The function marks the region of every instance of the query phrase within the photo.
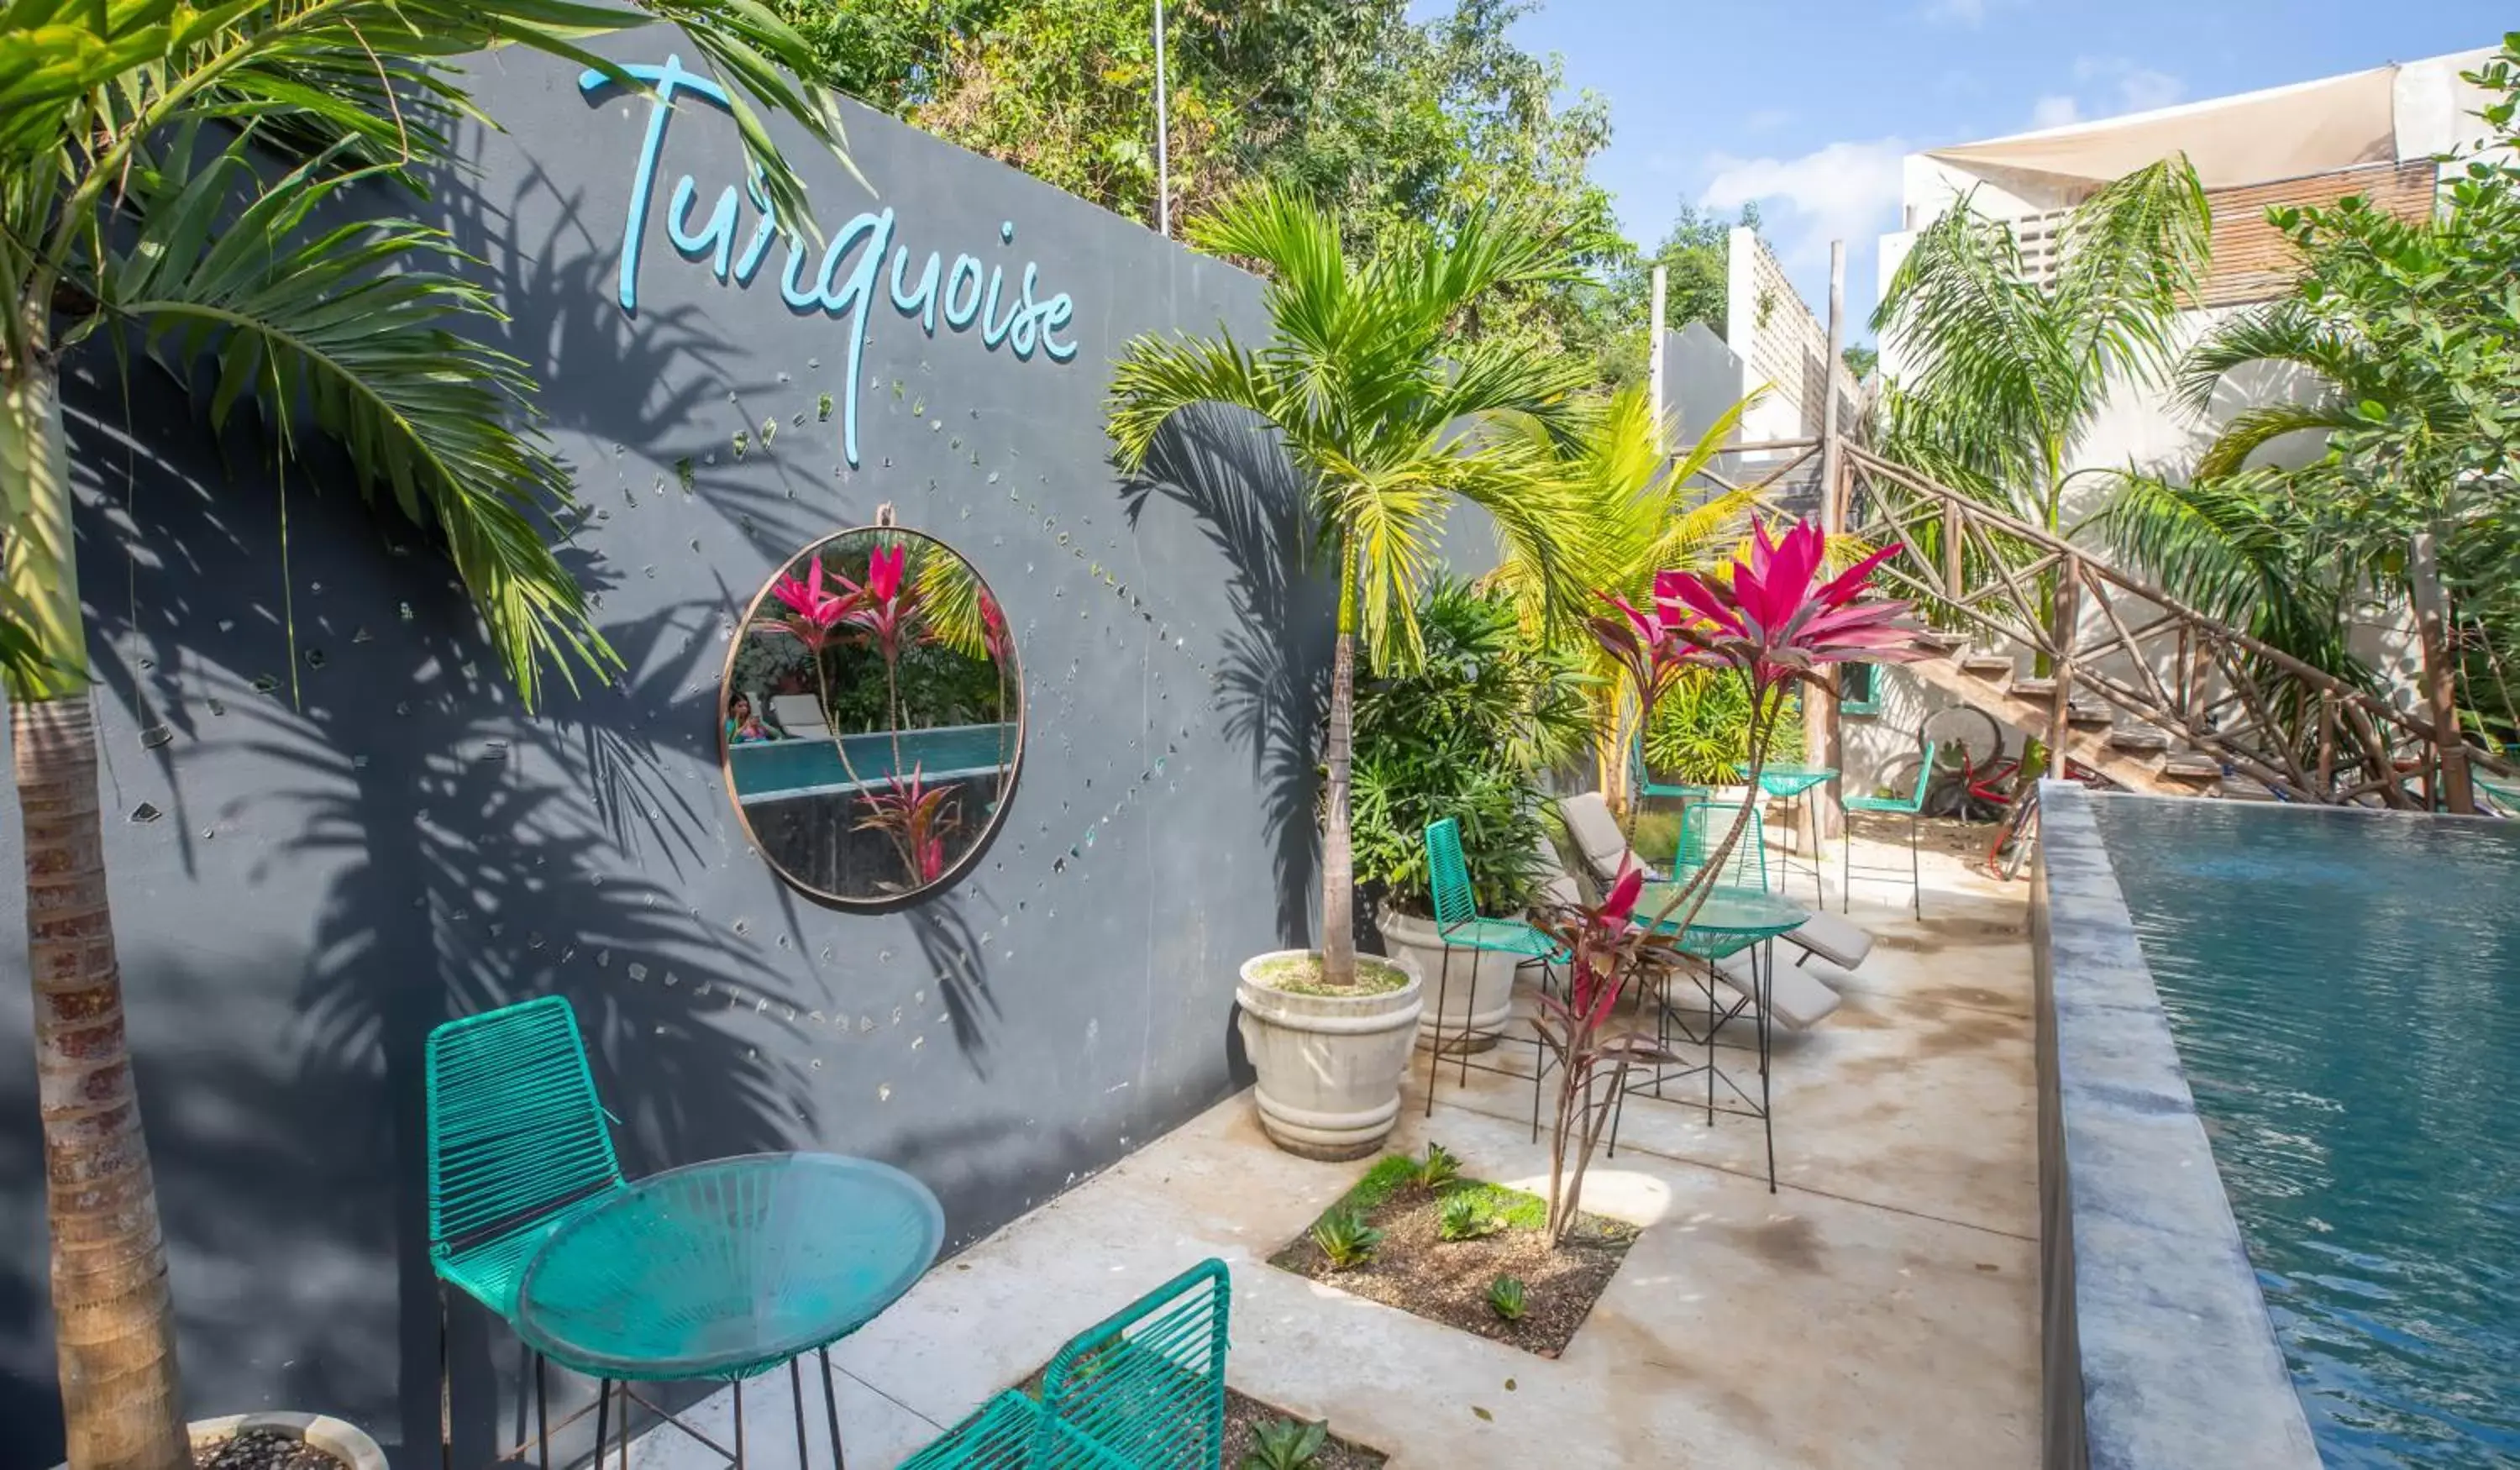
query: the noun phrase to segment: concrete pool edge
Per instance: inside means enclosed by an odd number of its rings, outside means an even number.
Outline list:
[[[2053,1470],[2104,1467],[2317,1467],[2320,1464],[2199,1119],[2151,976],[2083,786],[2051,780],[2041,783],[2041,834],[2031,903],[2038,1044],[2046,1464]]]

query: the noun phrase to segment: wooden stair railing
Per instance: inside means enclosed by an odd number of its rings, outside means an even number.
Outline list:
[[[1974,639],[2020,646],[2052,669],[2052,686],[2007,684],[2002,693],[2013,703],[2045,695],[2049,748],[2075,748],[2076,695],[2085,693],[2292,800],[2432,809],[2438,785],[2438,751],[2431,724],[2194,609],[2076,547],[1866,450],[1848,445],[1842,460],[1839,524],[1860,541],[1905,547],[1878,569],[1876,582],[1894,595],[1911,598],[1946,625],[1961,624]],[[2470,745],[2469,760],[2490,771],[2506,771],[2507,763]],[[2192,764],[2150,785],[2173,789],[2195,772]],[[2172,751],[2150,762],[2156,769],[2177,759]]]

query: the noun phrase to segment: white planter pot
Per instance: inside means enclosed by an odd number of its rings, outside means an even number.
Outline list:
[[[265,1411],[223,1416],[191,1422],[187,1426],[188,1443],[197,1451],[251,1430],[272,1430],[334,1455],[354,1470],[390,1470],[381,1447],[368,1435],[351,1423],[329,1415],[284,1411]],[[68,1470],[65,1464],[54,1470]]]
[[[1408,957],[1389,960],[1409,975],[1408,984],[1394,991],[1353,997],[1303,995],[1280,990],[1254,979],[1254,968],[1269,960],[1307,952],[1282,951],[1255,957],[1243,964],[1238,993],[1239,1033],[1258,1075],[1254,1091],[1262,1126],[1277,1146],[1302,1157],[1332,1161],[1360,1158],[1376,1150],[1397,1123],[1401,1084],[1421,1011],[1422,975]]]
[[[1439,1021],[1448,1054],[1457,1047],[1456,1038],[1467,1032],[1487,1033],[1470,1041],[1467,1050],[1490,1050],[1511,1014],[1512,987],[1522,956],[1452,947],[1449,957],[1432,920],[1402,913],[1385,904],[1376,916],[1387,953],[1410,958],[1425,984],[1426,1008],[1418,1023],[1422,1042],[1432,1046]]]

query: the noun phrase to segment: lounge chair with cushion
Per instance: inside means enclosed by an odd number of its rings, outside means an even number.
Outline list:
[[[1599,792],[1588,792],[1563,799],[1559,804],[1563,820],[1596,881],[1605,885],[1627,867],[1646,868],[1649,879],[1657,875],[1634,857]],[[1837,992],[1801,968],[1778,966],[1770,980],[1772,1018],[1790,1029],[1803,1030],[1825,1018],[1843,1002]],[[1755,1002],[1756,988],[1748,955],[1743,953],[1713,963],[1713,978],[1744,1002]],[[1871,937],[1842,920],[1831,920],[1861,943],[1847,944],[1843,935],[1831,937],[1836,952],[1852,954],[1858,963],[1869,950]],[[1800,949],[1836,960],[1802,938],[1803,928],[1779,937]],[[1743,867],[1762,861],[1742,853],[1732,861]]]
[[[1562,799],[1558,804],[1562,821],[1589,872],[1600,883],[1612,882],[1625,864],[1646,869],[1649,878],[1660,876],[1631,853],[1619,825],[1599,792],[1588,792]],[[1806,923],[1780,938],[1800,952],[1799,964],[1816,956],[1849,973],[1864,964],[1875,942],[1868,932],[1841,917],[1815,911]]]

